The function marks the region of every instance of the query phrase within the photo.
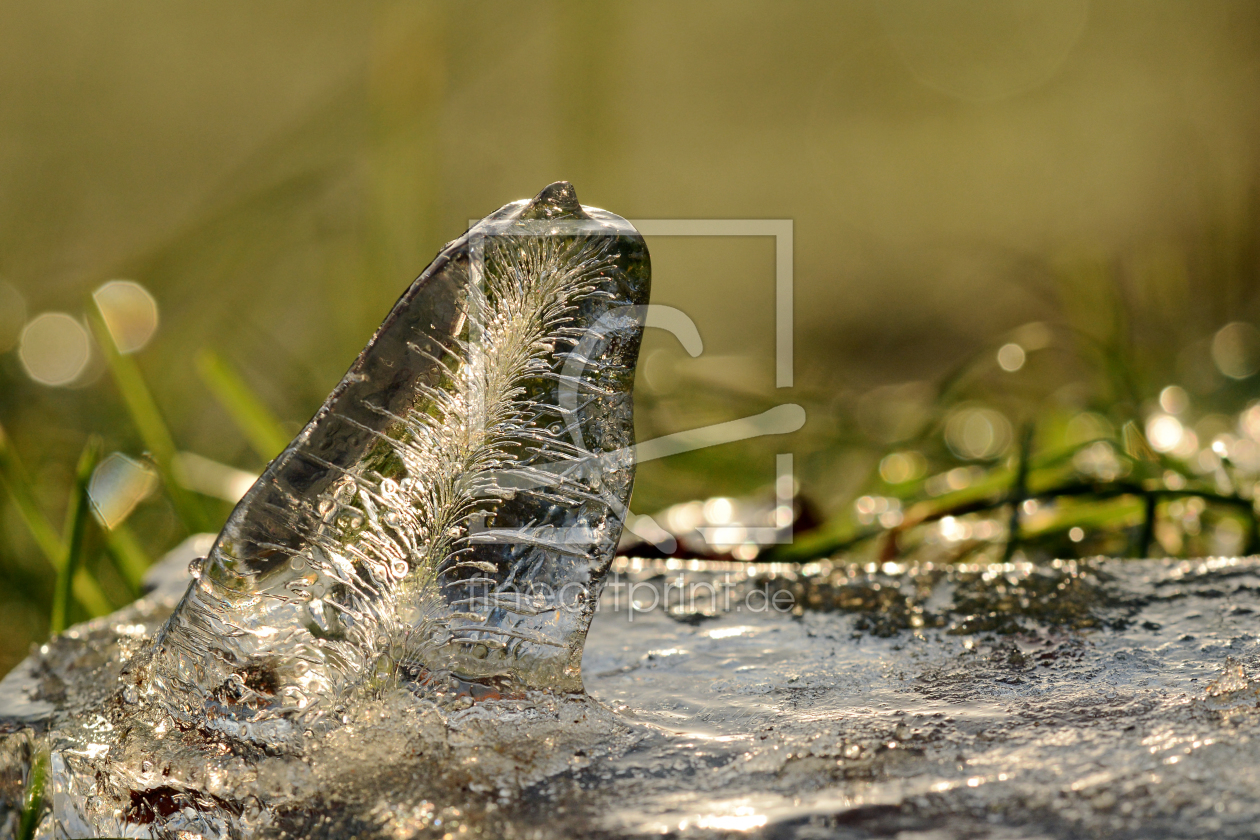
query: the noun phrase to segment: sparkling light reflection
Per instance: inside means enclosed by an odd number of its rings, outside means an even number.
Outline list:
[[[1176,415],[1184,413],[1189,408],[1190,402],[1189,396],[1184,389],[1176,385],[1170,385],[1162,390],[1159,397],[1160,406],[1167,413]]]

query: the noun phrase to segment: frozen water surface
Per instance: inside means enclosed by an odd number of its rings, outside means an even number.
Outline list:
[[[5,680],[0,691],[10,715],[4,749],[10,803],[18,783],[13,774],[32,743],[51,745],[54,793],[43,836],[88,836],[93,829],[134,836],[399,837],[728,836],[894,838],[1253,837],[1260,821],[1259,732],[1260,613],[1252,608],[1260,573],[1256,559],[1221,558],[1199,561],[1101,561],[1041,569],[1013,566],[881,570],[813,569],[805,595],[818,602],[822,587],[852,606],[857,593],[895,589],[927,608],[931,629],[875,626],[862,606],[779,613],[747,592],[800,588],[804,579],[762,566],[714,611],[630,611],[608,590],[587,639],[582,673],[589,697],[549,693],[434,699],[398,687],[349,708],[344,726],[308,739],[293,753],[258,749],[161,720],[119,750],[118,727],[128,725],[108,687],[128,657],[140,652],[173,604],[159,595],[52,641]],[[998,630],[976,630],[971,608],[982,591],[1029,600]],[[618,562],[624,579],[658,586],[680,574],[661,564]],[[1072,626],[1044,622],[1064,596],[1074,598]],[[103,769],[127,794],[104,796],[97,771]],[[701,567],[683,572],[693,581],[727,574]],[[168,564],[177,574],[187,556]]]
[[[1216,559],[1198,562],[1116,560],[1044,570],[1009,565],[955,570],[892,569],[893,574],[833,571],[829,585],[837,590],[932,588],[917,594],[922,603],[961,607],[945,628],[870,632],[871,612],[806,611],[800,616],[734,610],[692,627],[658,611],[629,622],[613,614],[601,615],[591,632],[585,662],[589,692],[660,734],[611,762],[618,784],[604,783],[610,802],[600,824],[623,832],[716,834],[737,829],[790,837],[1008,838],[1075,837],[1254,837],[1260,821],[1260,753],[1255,742],[1260,684],[1247,676],[1256,666],[1259,620],[1252,608],[1260,569],[1255,560]],[[977,623],[968,611],[978,591],[1018,590],[1029,575],[1083,583],[1091,595],[1073,623],[1097,626],[1073,630],[1029,618],[1046,605],[1035,596],[1010,611],[1019,624],[991,632],[964,632]],[[1044,601],[1063,597],[1056,583]]]

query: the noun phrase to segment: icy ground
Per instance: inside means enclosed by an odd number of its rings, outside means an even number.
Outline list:
[[[816,569],[797,576],[765,568],[735,589],[728,603],[631,612],[623,589],[608,591],[587,640],[583,669],[588,698],[429,696],[398,685],[348,711],[342,728],[310,739],[301,755],[273,753],[220,740],[211,733],[129,725],[115,681],[124,660],[141,649],[171,607],[179,576],[134,608],[78,628],[40,650],[0,683],[0,752],[0,837],[11,837],[30,750],[51,743],[54,790],[40,836],[329,837],[820,837],[943,840],[955,838],[1252,838],[1260,834],[1260,683],[1249,676],[1260,673],[1260,560],[1228,558],[1199,561],[1111,561],[1051,568],[1019,567]],[[682,575],[687,583],[717,579],[716,567],[621,563],[623,580],[660,587]],[[803,609],[781,613],[747,593],[788,591]]]

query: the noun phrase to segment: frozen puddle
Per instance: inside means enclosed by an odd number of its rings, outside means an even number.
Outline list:
[[[615,610],[607,593],[587,638],[582,675],[593,702],[534,695],[433,703],[399,687],[348,710],[344,727],[311,740],[300,758],[245,749],[197,732],[110,734],[111,713],[101,697],[127,657],[142,649],[173,603],[161,595],[117,616],[83,626],[25,662],[0,685],[1,730],[0,837],[12,836],[23,749],[52,744],[55,793],[40,836],[84,836],[84,830],[143,836],[212,837],[624,837],[628,836],[858,838],[1251,838],[1260,822],[1260,752],[1257,748],[1260,562],[1253,558],[1203,561],[1109,561],[1079,574],[1096,582],[1088,599],[1067,583],[1030,600],[1029,571],[996,566],[920,575],[913,569],[832,577],[825,592],[796,590],[817,602],[870,605],[870,592],[911,591],[921,627],[888,628],[867,610],[806,609],[800,614],[749,610],[743,600],[712,617]],[[958,611],[977,602],[979,591],[1011,598],[1018,624]],[[1046,599],[1072,599],[1077,630],[1045,624]]]
[[[776,837],[1020,838],[1061,837],[1254,837],[1260,821],[1260,751],[1257,742],[1258,654],[1260,568],[1254,559],[1198,561],[1112,561],[1103,565],[1113,599],[1102,617],[1123,629],[950,635],[941,630],[904,630],[885,639],[853,630],[860,615],[807,611],[800,617],[744,609],[692,626],[656,613],[600,612],[588,637],[583,667],[589,692],[650,732],[634,748],[608,762],[598,788],[604,795],[596,822],[611,832],[704,834],[759,830]]]

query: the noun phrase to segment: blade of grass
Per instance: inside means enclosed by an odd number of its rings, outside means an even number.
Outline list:
[[[176,481],[172,471],[172,464],[176,451],[173,439],[134,359],[119,352],[99,310],[94,305],[87,307],[88,319],[97,342],[103,351],[112,375],[132,419],[161,474],[166,490],[183,525],[191,534],[212,529],[204,510],[196,498]]]
[[[1029,470],[1035,425],[1031,422],[1027,422],[1021,431],[1016,472],[1009,497],[1011,508],[1007,539],[1003,553],[1003,562],[1009,562],[1020,545],[1021,507],[1027,497]]]
[[[58,573],[50,621],[50,631],[54,634],[64,631],[67,626],[72,589],[72,581],[82,564],[85,539],[88,529],[95,520],[91,515],[91,503],[88,493],[88,486],[92,473],[100,459],[103,446],[99,437],[92,436],[87,443],[79,459],[71,498],[67,507],[65,531],[63,542],[65,548],[64,559]]]
[[[141,546],[134,533],[125,523],[120,523],[111,529],[104,529],[106,534],[106,550],[113,561],[116,568],[132,589],[134,595],[141,591],[144,574],[151,564],[151,560]]]
[[[269,462],[287,446],[291,437],[284,429],[280,422],[245,382],[238,372],[224,359],[212,350],[204,348],[197,356],[197,369],[202,379],[218,401],[230,415],[251,446],[264,462]]]
[[[65,547],[61,538],[38,505],[29,479],[16,452],[8,443],[2,429],[0,429],[0,483],[4,484],[15,504],[21,518],[52,569],[59,574],[65,557]],[[87,571],[81,569],[73,578],[73,593],[77,601],[93,616],[103,615],[112,611],[112,606],[97,582]]]
[[[1144,507],[1143,524],[1135,556],[1142,558],[1150,557],[1150,550],[1155,538],[1155,530],[1157,522],[1157,497],[1153,494],[1148,494],[1144,499]]]
[[[1140,429],[1134,421],[1130,420],[1122,427],[1122,435],[1124,450],[1134,461],[1141,461],[1159,463],[1159,457],[1154,451]]]
[[[1131,493],[1097,498],[1079,497],[1074,505],[1061,503],[1052,520],[1037,527],[1026,527],[1024,536],[1027,541],[1043,540],[1056,535],[1066,534],[1074,527],[1079,527],[1088,534],[1130,527],[1140,522],[1144,512],[1144,498]]]
[[[4,431],[0,427],[0,475],[22,519],[41,551],[56,567],[63,550],[59,536],[43,514],[35,498],[31,483],[16,453],[10,446]]]
[[[20,840],[33,840],[44,805],[44,789],[46,780],[47,764],[42,752],[34,759],[23,799],[23,808],[16,837]]]

